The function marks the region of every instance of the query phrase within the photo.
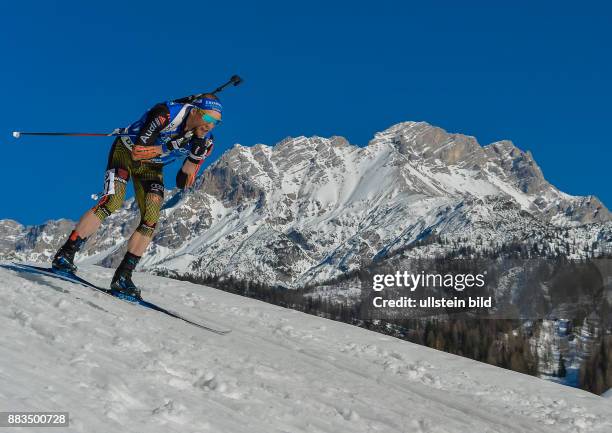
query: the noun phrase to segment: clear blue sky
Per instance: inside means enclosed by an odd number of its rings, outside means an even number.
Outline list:
[[[129,124],[156,102],[211,89],[236,72],[246,80],[243,86],[222,93],[225,104],[224,125],[218,129],[214,160],[236,142],[249,146],[258,143],[274,144],[285,137],[303,135],[345,135],[353,144],[365,145],[375,133],[403,120],[426,121],[450,131],[474,135],[481,144],[508,138],[523,150],[531,150],[548,180],[565,192],[578,195],[595,194],[612,208],[609,173],[612,154],[610,127],[612,112],[611,7],[602,2],[440,2],[388,2],[379,0],[358,6],[353,2],[215,2],[103,1],[84,6],[79,2],[5,2],[0,19],[2,104],[0,108],[0,142],[2,154],[0,218],[11,218],[30,225],[61,217],[75,219],[95,203],[88,196],[101,190],[110,138],[11,138],[11,130],[104,132]],[[167,186],[173,187],[176,165],[166,170]]]

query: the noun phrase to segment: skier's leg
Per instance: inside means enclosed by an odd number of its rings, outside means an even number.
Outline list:
[[[151,240],[158,220],[163,202],[163,180],[161,167],[145,166],[135,170],[133,178],[136,199],[140,210],[141,220],[139,225],[128,241],[128,250],[116,271],[111,284],[111,289],[135,297],[140,297],[140,291],[131,280],[132,273]]]
[[[97,231],[103,221],[114,212],[121,208],[126,195],[127,183],[129,180],[129,170],[118,167],[107,170],[106,175],[106,180],[113,183],[111,191],[105,191],[105,194],[92,209],[89,210],[81,217],[74,230],[77,234],[83,238],[87,238]]]
[[[70,272],[76,272],[77,268],[74,264],[74,257],[83,245],[88,237],[98,229],[104,219],[121,207],[125,196],[126,188],[129,177],[129,171],[131,160],[129,150],[116,140],[109,154],[105,179],[105,194],[95,207],[85,213],[81,218],[67,240],[54,256],[52,267],[59,270]]]
[[[90,211],[91,215],[97,219],[97,223],[93,221],[93,218],[89,218],[87,212],[78,225],[82,225],[85,233],[92,234],[108,216],[120,209],[125,198],[128,182],[130,177],[128,168],[117,167],[106,170],[106,183],[111,185],[110,189],[104,191],[104,195]]]
[[[140,223],[128,242],[128,251],[138,256],[143,255],[153,236],[156,225],[158,221],[163,200],[164,186],[161,177],[157,179],[151,180],[134,179],[134,185],[135,193],[140,212],[141,218]]]
[[[127,184],[130,178],[130,173],[133,168],[133,163],[129,149],[124,146],[119,139],[116,139],[112,146],[107,165],[104,186],[104,194],[97,204],[82,218],[77,227],[77,231],[82,228],[84,236],[88,236],[94,233],[103,221],[114,212],[121,208],[126,194]],[[98,221],[94,222],[94,216]]]
[[[87,238],[94,233],[95,233],[100,226],[102,222],[95,214],[91,208],[81,217],[76,226],[74,230],[80,237]]]

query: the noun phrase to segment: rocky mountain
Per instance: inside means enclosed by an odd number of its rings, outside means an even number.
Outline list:
[[[299,137],[286,139],[273,146],[259,144],[248,147],[237,144],[225,153],[202,174],[193,190],[186,192],[175,190],[168,193],[154,242],[141,262],[141,268],[147,270],[165,269],[205,276],[231,276],[237,279],[298,287],[315,282],[323,282],[375,260],[383,260],[400,252],[427,257],[443,254],[464,245],[477,249],[495,250],[511,243],[520,243],[566,257],[585,257],[612,253],[612,215],[595,196],[577,197],[566,194],[547,182],[530,152],[524,152],[507,140],[481,146],[474,137],[451,133],[423,122],[403,122],[379,133],[364,147],[352,145],[343,138]],[[47,261],[71,229],[72,223],[66,220],[51,221],[39,226],[25,227],[13,221],[3,219],[0,223],[0,259]],[[101,230],[88,241],[80,261],[113,266],[121,259],[129,235],[139,219],[135,203],[130,199],[123,208],[108,219]],[[434,235],[446,241],[435,244],[422,242]]]

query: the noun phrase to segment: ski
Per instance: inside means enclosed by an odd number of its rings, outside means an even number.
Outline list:
[[[203,324],[192,321],[184,317],[177,313],[145,300],[114,293],[109,289],[100,287],[72,273],[58,271],[51,268],[37,266],[13,262],[10,269],[17,271],[35,273],[57,278],[76,284],[84,286],[117,299],[149,309],[153,310],[158,312],[185,322],[197,327],[219,335],[224,335],[232,331],[214,328]]]

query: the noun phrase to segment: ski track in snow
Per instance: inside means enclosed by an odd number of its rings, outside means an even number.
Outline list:
[[[609,399],[398,340],[394,338],[197,285],[136,273],[134,280],[143,287],[145,298],[204,322],[233,329],[232,333],[221,337],[160,314],[124,303],[74,284],[49,277],[20,273],[0,267],[0,411],[70,411],[70,432],[263,432],[267,433],[322,432],[442,433],[459,432],[566,432],[612,432],[612,412]],[[113,270],[83,265],[80,275],[102,286],[110,280]]]

